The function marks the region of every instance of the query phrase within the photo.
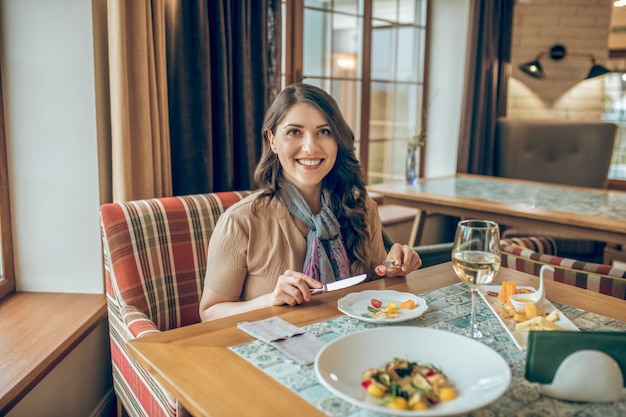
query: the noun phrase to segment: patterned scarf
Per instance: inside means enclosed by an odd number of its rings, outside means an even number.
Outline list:
[[[324,284],[336,281],[350,276],[350,264],[342,238],[338,221],[329,205],[330,195],[327,189],[322,189],[321,200],[321,208],[318,214],[312,214],[310,208],[300,193],[290,181],[284,179],[279,183],[278,193],[282,198],[291,214],[302,221],[310,228],[306,238],[307,242],[307,252],[304,265],[304,273],[318,280]]]

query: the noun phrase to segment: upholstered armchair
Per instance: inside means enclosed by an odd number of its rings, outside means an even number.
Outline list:
[[[539,120],[524,120],[501,118],[496,123],[494,169],[497,176],[574,186],[593,188],[606,188],[608,181],[608,174],[617,128],[616,124],[601,121]],[[550,234],[556,241],[560,255],[593,262],[601,262],[606,242],[593,241]],[[528,236],[547,235],[543,231],[515,228],[504,230],[502,236],[506,238]]]
[[[207,248],[217,219],[227,208],[251,193],[250,191],[224,192],[176,197],[158,198],[102,205],[100,210],[102,231],[114,390],[117,397],[117,412],[120,417],[123,408],[131,417],[140,416],[152,417],[187,415],[179,403],[128,354],[127,345],[129,341],[149,334],[200,322],[198,310],[206,267]]]
[[[554,273],[548,271],[545,278],[626,300],[626,270],[602,264],[587,262],[556,256],[556,246],[553,239],[542,237],[534,237],[522,239],[501,239],[501,266],[538,276],[542,266],[548,264],[554,268]]]

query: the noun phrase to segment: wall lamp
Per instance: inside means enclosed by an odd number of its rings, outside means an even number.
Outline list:
[[[520,70],[521,70],[528,75],[540,79],[545,78],[545,74],[539,60],[544,54],[544,50],[536,56],[534,60],[523,64],[519,66]],[[595,57],[589,53],[582,53],[570,52],[569,55],[574,56],[581,56],[590,58],[592,66],[586,78],[589,79],[603,75],[611,71],[603,66],[596,64]],[[563,59],[568,54],[564,45],[556,44],[550,48],[549,55],[551,59],[557,61]]]

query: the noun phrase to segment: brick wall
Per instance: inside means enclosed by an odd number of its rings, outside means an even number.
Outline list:
[[[607,66],[608,52],[608,43],[611,20],[612,0],[517,0],[514,13],[512,50],[511,61],[512,69],[508,93],[507,116],[516,119],[545,119],[600,120],[604,93],[603,77],[584,80],[591,66],[590,56],[578,56],[574,54],[593,54],[599,64]],[[518,65],[534,60],[541,50],[545,52],[540,61],[545,74],[545,79],[535,79],[522,72]],[[555,44],[565,45],[568,53],[563,60],[553,61],[549,56],[550,47]]]

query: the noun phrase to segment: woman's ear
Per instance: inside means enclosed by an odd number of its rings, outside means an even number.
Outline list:
[[[268,137],[268,142],[272,151],[275,153],[276,153],[276,146],[274,140],[274,136],[271,130],[268,130],[266,133],[267,139]]]

